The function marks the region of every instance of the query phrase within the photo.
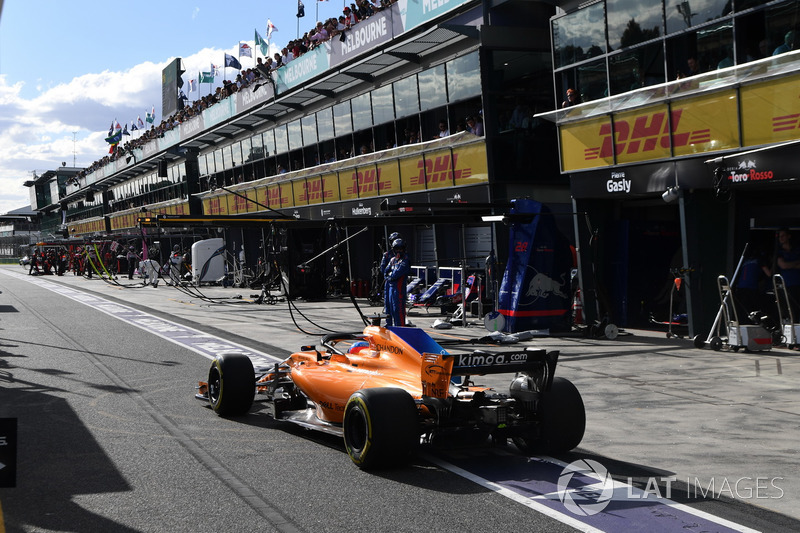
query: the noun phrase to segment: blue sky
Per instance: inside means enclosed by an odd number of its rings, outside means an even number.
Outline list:
[[[157,121],[161,119],[161,70],[175,57],[182,57],[186,68],[185,81],[195,77],[198,69],[208,70],[211,63],[221,64],[225,52],[237,55],[239,41],[253,45],[254,29],[266,38],[267,18],[277,27],[271,42],[281,47],[298,34],[312,29],[317,17],[322,20],[341,14],[344,1],[338,0],[322,1],[304,0],[306,16],[298,21],[296,0],[266,0],[247,2],[194,1],[188,2],[142,0],[134,3],[119,4],[82,0],[4,0],[0,17],[0,214],[29,204],[28,189],[21,184],[35,172],[41,173],[61,165],[87,166],[107,153],[105,138],[112,120],[128,124],[155,105]],[[249,66],[253,60],[243,58],[243,67]],[[192,99],[199,97],[196,93],[187,95]]]

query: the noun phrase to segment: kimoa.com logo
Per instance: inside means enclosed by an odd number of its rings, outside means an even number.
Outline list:
[[[560,500],[571,513],[587,517],[602,512],[612,499],[614,488],[614,481],[604,466],[598,462],[590,459],[581,459],[568,464],[559,476],[557,487],[557,493]],[[596,481],[588,484],[584,482],[570,484],[576,475],[591,478]]]

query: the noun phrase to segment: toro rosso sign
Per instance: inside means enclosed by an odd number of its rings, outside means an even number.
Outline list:
[[[729,185],[742,184],[750,182],[759,182],[772,181],[776,176],[775,172],[770,168],[759,168],[756,158],[740,160],[735,166],[727,167],[723,169],[724,185]]]

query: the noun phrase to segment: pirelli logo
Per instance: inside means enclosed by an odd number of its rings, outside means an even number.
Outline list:
[[[660,148],[664,149],[711,142],[711,129],[700,129],[689,132],[679,132],[682,109],[672,110],[670,115],[665,111],[637,117],[632,121],[621,119],[614,119],[613,134],[611,123],[605,123],[600,126],[599,136],[603,139],[600,147],[585,148],[584,153],[584,160],[589,160],[614,157],[614,155],[648,153]],[[617,139],[615,143],[613,137]]]

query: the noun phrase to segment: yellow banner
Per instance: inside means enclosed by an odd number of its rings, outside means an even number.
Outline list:
[[[300,206],[307,205],[308,201],[306,187],[306,178],[299,178],[301,179],[296,179],[291,182],[293,194],[294,202],[296,206]]]
[[[401,192],[400,183],[400,171],[396,160],[388,162],[380,163],[377,166],[378,184],[378,192],[380,196],[391,194],[396,194]]]
[[[270,208],[277,209],[289,207],[293,207],[294,203],[291,182],[282,182],[268,186],[269,206]]]
[[[609,117],[603,117],[564,125],[559,128],[561,150],[562,170],[568,171],[613,165],[613,153],[610,142],[611,122]],[[601,133],[605,133],[608,138],[608,146],[602,154],[603,142]]]
[[[260,206],[268,206],[267,187],[258,187],[256,190],[256,200],[262,205],[257,207],[258,210],[264,210],[265,208]]]
[[[754,146],[771,143],[800,139],[800,74],[741,88],[743,137],[745,146]]]
[[[105,219],[101,218],[95,220],[68,225],[69,232],[71,236],[76,237],[91,233],[105,233],[106,229],[105,223]]]
[[[112,231],[135,227],[138,221],[139,213],[129,213],[129,214],[114,216],[110,218],[110,226]]]
[[[674,147],[674,156],[681,156],[735,148],[739,146],[738,101],[735,89],[677,101],[672,104],[672,125],[673,131],[672,140]]]
[[[454,186],[454,169],[456,156],[448,149],[442,150],[425,154],[424,165],[424,171],[422,163],[419,165],[420,173],[424,175],[428,189],[445,188]]]
[[[453,161],[455,185],[467,185],[488,182],[488,169],[485,143],[476,143],[453,150]]]
[[[325,202],[332,202],[340,200],[339,181],[338,177],[336,173],[332,173],[321,176],[323,200]]]
[[[611,133],[609,129],[601,127],[600,135],[602,139],[601,148],[601,158],[609,149],[616,153],[618,163],[629,163],[670,157],[670,128],[668,107],[664,104],[618,113],[613,116],[614,144],[612,148]]]
[[[401,179],[401,187],[403,192],[424,191],[426,187],[424,171],[420,169],[424,168],[424,164],[421,157],[415,156],[416,157],[401,158],[399,163]]]
[[[310,205],[322,203],[323,199],[322,181],[320,176],[313,176],[315,177],[310,177],[305,180],[305,187],[303,192],[304,200]]]
[[[369,165],[361,166],[356,169],[358,189],[358,197],[363,198],[374,197],[378,195],[379,183],[379,177],[378,168],[373,164]]]
[[[203,201],[203,211],[205,215],[223,215],[228,214],[227,209],[227,203],[224,196],[218,196],[210,198],[205,198]]]
[[[341,200],[352,200],[358,198],[358,188],[357,173],[354,169],[339,172],[339,185]]]

